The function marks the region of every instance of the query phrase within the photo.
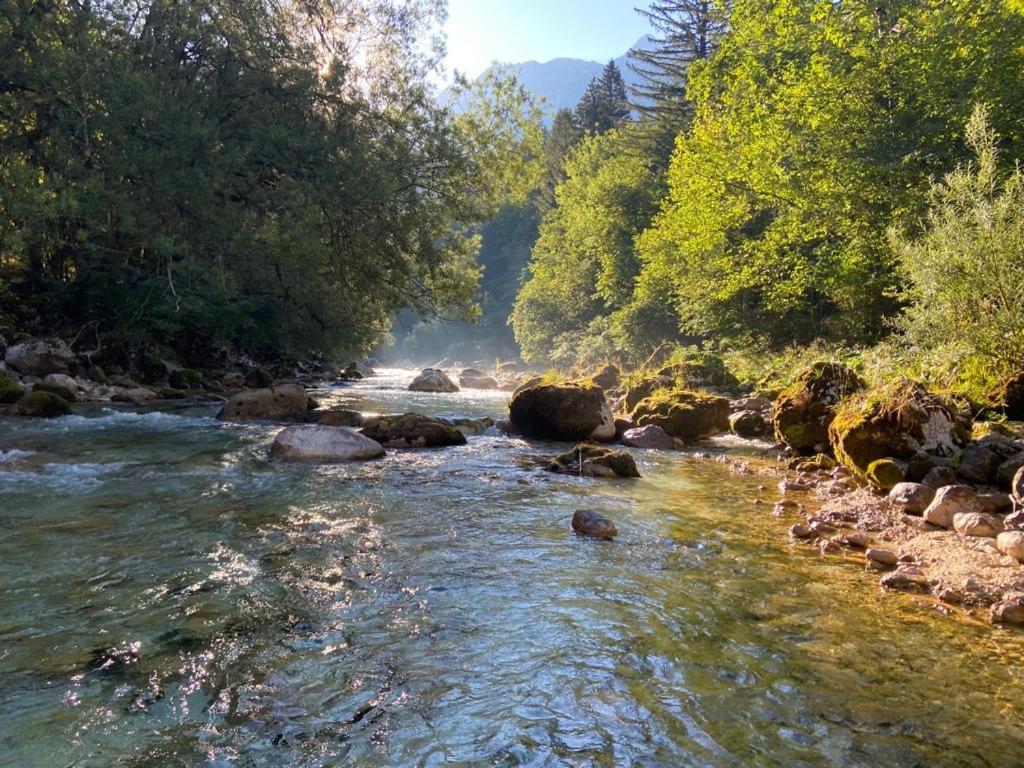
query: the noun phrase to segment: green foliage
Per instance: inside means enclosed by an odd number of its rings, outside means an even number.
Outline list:
[[[898,232],[891,233],[901,266],[910,283],[904,295],[908,305],[901,322],[909,341],[954,366],[985,368],[992,378],[1020,368],[1024,360],[1024,172],[1018,167],[1004,177],[997,167],[997,137],[989,126],[988,110],[978,107],[967,125],[967,141],[975,152],[976,162],[959,167],[932,188],[932,204],[922,236],[913,240]]]
[[[626,87],[621,73],[614,61],[610,60],[603,70],[601,76],[590,81],[575,110],[575,122],[584,132],[603,133],[620,125],[629,119],[630,112]]]

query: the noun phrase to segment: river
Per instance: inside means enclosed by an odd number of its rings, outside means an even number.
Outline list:
[[[209,768],[319,766],[1015,766],[1024,765],[1024,641],[1021,634],[941,615],[927,604],[880,592],[876,574],[785,541],[787,522],[770,516],[775,491],[757,491],[762,480],[687,452],[634,451],[642,480],[600,480],[545,473],[532,458],[557,453],[557,446],[494,435],[471,436],[466,447],[388,452],[384,460],[342,465],[281,464],[268,458],[276,425],[219,423],[211,406],[145,413],[85,404],[74,415],[50,421],[0,419],[0,766],[205,766]],[[372,412],[416,411],[441,416],[501,416],[506,393],[417,394],[404,389],[414,372],[390,370],[353,386],[316,392],[323,403]],[[572,511],[593,507],[616,521],[621,535],[613,543],[578,538],[568,530]]]

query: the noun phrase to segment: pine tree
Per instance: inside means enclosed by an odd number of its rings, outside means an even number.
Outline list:
[[[545,172],[545,176],[535,198],[535,203],[538,210],[542,213],[555,206],[555,187],[565,179],[564,161],[571,149],[576,146],[583,135],[576,122],[573,111],[567,108],[562,108],[555,113],[550,129],[545,132],[543,147]]]
[[[627,90],[621,72],[613,60],[610,60],[599,78],[592,79],[577,106],[575,113],[576,121],[581,129],[597,134],[603,133],[620,124],[629,118],[630,113]]]

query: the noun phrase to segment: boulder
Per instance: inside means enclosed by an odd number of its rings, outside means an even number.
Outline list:
[[[618,534],[617,528],[611,520],[593,510],[578,510],[574,512],[571,524],[572,530],[579,535],[603,539],[612,539]]]
[[[228,389],[242,389],[245,385],[245,378],[241,373],[235,372],[230,372],[223,375],[222,382],[223,386]]]
[[[1024,624],[1024,595],[1016,595],[998,602],[992,605],[991,610],[991,620],[996,623],[1001,623],[1015,625],[1019,625]]]
[[[594,384],[581,384],[566,382],[558,384],[543,384],[519,389],[514,393],[509,407],[510,419],[517,432],[531,438],[574,441],[587,439],[598,427],[605,423],[607,405],[602,389]]]
[[[255,389],[262,389],[271,388],[274,380],[272,374],[264,368],[253,368],[246,372],[244,378],[246,386]]]
[[[735,412],[740,411],[751,410],[764,413],[771,410],[773,404],[771,400],[761,396],[757,395],[737,399],[730,401],[730,409]]]
[[[633,411],[632,418],[640,426],[654,425],[659,426],[670,435],[685,440],[696,440],[729,430],[729,400],[720,396],[686,390],[662,390],[641,401]]]
[[[619,368],[613,364],[606,364],[599,369],[590,377],[592,381],[604,390],[608,390],[618,387],[621,381],[621,372]]]
[[[978,537],[995,538],[1003,531],[1003,525],[1001,519],[997,516],[974,512],[954,514],[953,523],[954,530],[960,534]]]
[[[547,467],[548,471],[598,477],[640,477],[634,459],[628,452],[614,450],[594,445],[581,444],[554,458]]]
[[[648,378],[627,387],[622,399],[622,407],[628,412],[632,412],[640,402],[650,397],[660,390],[673,388],[674,384],[672,378],[659,376],[659,377]]]
[[[867,560],[874,562],[886,567],[894,567],[898,561],[897,554],[891,550],[870,547],[865,550],[865,556]]]
[[[8,376],[0,376],[0,404],[9,404],[16,403],[24,395],[26,390]]]
[[[168,384],[172,389],[187,390],[194,389],[202,386],[202,376],[198,371],[188,368],[178,368],[171,371],[168,375]]]
[[[1013,510],[1016,512],[1024,510],[1024,466],[1015,473],[1010,488],[1010,495],[1013,502]]]
[[[929,589],[927,578],[917,569],[913,567],[902,567],[881,577],[880,583],[882,587],[889,590],[919,593],[927,593]]]
[[[353,410],[341,409],[332,409],[320,413],[318,419],[318,424],[326,426],[349,427],[362,427],[365,419],[361,413]]]
[[[606,401],[602,401],[601,422],[586,439],[598,442],[611,442],[615,440],[617,432],[616,421],[609,406]]]
[[[42,382],[43,384],[61,387],[73,393],[77,392],[79,388],[78,382],[72,377],[66,374],[56,373],[44,375]]]
[[[837,459],[862,477],[872,461],[883,458],[910,459],[920,452],[954,455],[967,436],[957,411],[916,382],[905,378],[863,395],[847,399],[837,408],[829,430],[829,437]]]
[[[983,484],[992,480],[1001,462],[998,454],[982,445],[968,445],[955,459],[955,472],[959,479],[965,482]]]
[[[110,399],[115,402],[125,402],[137,405],[151,401],[159,398],[159,394],[151,389],[137,386],[133,387],[122,387],[116,386],[110,388]]]
[[[1024,466],[1024,450],[1015,454],[1001,463],[997,469],[995,475],[995,481],[1000,485],[1005,487],[1009,486],[1017,472]]]
[[[1003,554],[1012,557],[1020,562],[1024,562],[1024,531],[1016,530],[1000,532],[997,536],[996,544],[999,551]]]
[[[867,468],[865,474],[868,481],[875,487],[883,491],[888,491],[898,484],[903,483],[906,478],[906,464],[890,458],[884,458],[873,461]]]
[[[43,391],[32,391],[21,397],[15,406],[14,413],[19,416],[49,418],[63,416],[72,412],[67,400],[54,394]]]
[[[801,540],[808,539],[814,536],[814,531],[807,524],[801,523],[795,523],[789,528],[788,533],[791,538]]]
[[[479,435],[484,433],[489,429],[496,427],[496,423],[494,419],[490,417],[482,417],[480,418],[455,418],[450,421],[465,435]]]
[[[291,384],[271,388],[247,389],[232,396],[219,413],[217,418],[224,419],[277,419],[301,416],[311,409],[310,398],[302,387]]]
[[[449,378],[442,370],[435,368],[425,368],[413,380],[408,387],[409,391],[447,393],[459,392],[459,387],[452,382]]]
[[[955,484],[957,480],[955,471],[951,467],[945,466],[934,466],[925,474],[920,483],[933,489],[938,489],[942,487]]]
[[[828,442],[830,427],[838,405],[844,398],[863,388],[863,383],[853,370],[843,363],[822,361],[814,364],[799,375],[793,385],[783,390],[776,399],[771,412],[771,420],[777,439],[796,450],[805,451]]]
[[[32,391],[48,392],[62,398],[67,402],[72,403],[77,401],[77,387],[72,389],[56,384],[50,384],[43,382],[37,382],[32,386]]]
[[[742,410],[732,413],[729,417],[730,430],[738,436],[746,438],[754,438],[763,436],[770,431],[770,425],[763,412],[756,410]]]
[[[4,357],[5,364],[10,368],[24,375],[41,376],[52,373],[67,373],[70,367],[75,361],[74,354],[68,345],[59,339],[32,339],[8,347]]]
[[[888,495],[890,502],[907,514],[918,515],[922,514],[935,497],[935,489],[921,484],[909,482],[900,482],[893,486]]]
[[[459,387],[467,389],[498,389],[500,384],[492,377],[481,372],[477,375],[466,374],[464,370],[459,377]],[[468,369],[467,370],[475,371],[478,369]]]
[[[651,449],[670,449],[677,446],[677,440],[659,426],[651,424],[646,426],[629,429],[622,434],[621,442],[627,446]]]
[[[982,508],[982,512],[986,514],[1006,515],[1012,511],[1013,507],[1012,499],[1006,493],[992,492],[983,492],[979,494],[979,502]]]
[[[923,516],[926,521],[934,525],[944,528],[949,528],[953,525],[955,516],[964,513],[983,513],[983,509],[979,494],[969,487],[962,485],[951,485],[939,489],[932,501],[924,511]]]
[[[277,434],[271,448],[271,454],[277,458],[293,460],[312,460],[328,462],[370,459],[385,455],[384,447],[377,442],[348,427],[302,424],[287,427]]]
[[[366,436],[389,448],[414,448],[457,445],[467,444],[466,436],[455,425],[448,421],[415,413],[400,414],[367,419],[361,431]]]
[[[739,386],[739,381],[727,368],[722,357],[715,353],[702,350],[690,349],[684,353],[683,358],[660,369],[656,374],[688,389],[700,389],[709,388],[719,390],[735,391]]]

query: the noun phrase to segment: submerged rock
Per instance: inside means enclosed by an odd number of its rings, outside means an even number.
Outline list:
[[[621,442],[627,446],[651,449],[670,449],[678,446],[678,441],[659,426],[651,424],[643,427],[639,427],[626,430],[622,435]]]
[[[271,454],[278,458],[296,460],[312,460],[329,462],[371,459],[384,455],[385,450],[380,444],[351,428],[320,425],[303,424],[286,427],[276,436],[271,448]]]
[[[466,437],[455,425],[448,421],[415,413],[398,414],[367,419],[361,431],[366,436],[389,448],[416,448],[442,446],[463,445],[467,443]]]
[[[729,400],[720,396],[686,390],[663,390],[641,401],[632,412],[633,419],[639,426],[658,425],[669,435],[685,440],[696,440],[729,430]]]
[[[582,444],[554,458],[547,468],[549,471],[598,477],[641,477],[634,460],[628,452],[614,450],[595,445]]]
[[[219,413],[218,419],[276,419],[300,416],[311,410],[311,400],[304,389],[297,385],[288,384],[272,388],[247,389],[232,396]]]
[[[498,389],[499,385],[496,379],[476,369],[466,369],[459,374],[459,387],[466,389],[478,389],[487,390]]]
[[[330,409],[319,414],[318,423],[327,426],[356,427],[361,427],[364,422],[364,416],[360,412],[346,409]]]
[[[7,348],[4,358],[5,364],[10,368],[24,375],[41,376],[52,373],[67,373],[70,367],[75,361],[75,355],[67,344],[59,339],[31,339]]]
[[[19,416],[49,418],[63,416],[72,412],[68,401],[57,395],[44,391],[32,391],[21,397],[15,406],[14,413]]]
[[[435,368],[425,368],[413,380],[408,387],[409,391],[427,392],[450,393],[458,392],[459,389],[442,370]]]
[[[579,535],[605,539],[613,539],[618,533],[615,524],[608,518],[592,510],[578,510],[574,512],[571,524],[572,530]]]
[[[541,384],[519,389],[514,394],[509,407],[510,419],[517,432],[531,438],[573,441],[588,439],[605,421],[607,406],[603,391],[595,384],[581,384],[565,382],[558,384]]]
[[[849,367],[842,363],[822,361],[814,364],[800,374],[794,384],[781,392],[772,407],[771,422],[778,440],[797,450],[805,451],[828,442],[829,430],[838,404],[846,397],[863,388],[863,382]]]

